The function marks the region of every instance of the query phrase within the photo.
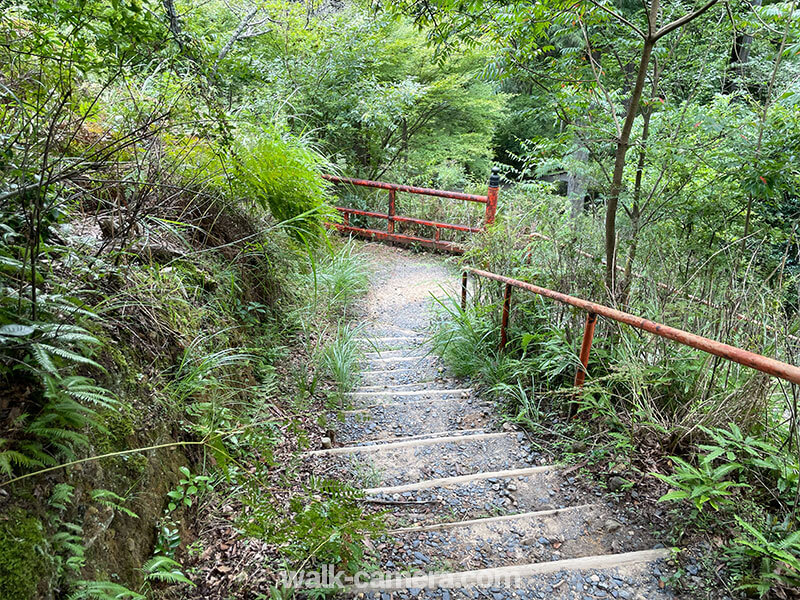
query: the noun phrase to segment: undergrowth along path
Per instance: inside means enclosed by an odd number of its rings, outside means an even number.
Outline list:
[[[544,598],[672,598],[662,581],[670,551],[655,543],[646,529],[603,501],[601,492],[587,494],[574,476],[545,459],[530,443],[527,432],[503,425],[491,406],[466,382],[449,377],[444,366],[428,349],[436,297],[455,296],[459,278],[440,258],[367,243],[374,273],[363,313],[361,336],[365,351],[361,386],[349,396],[353,406],[343,414],[334,448],[312,452],[314,460],[365,490],[369,500],[389,510],[385,518],[391,531],[373,545],[382,578],[351,588],[351,593],[373,599],[426,597],[437,598],[488,598],[492,600]]]

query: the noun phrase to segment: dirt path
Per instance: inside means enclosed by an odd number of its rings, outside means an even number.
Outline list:
[[[502,427],[495,419],[493,408],[472,391],[469,383],[448,377],[441,360],[429,353],[428,340],[434,309],[433,295],[442,298],[457,291],[459,280],[441,258],[428,254],[421,255],[369,243],[365,247],[375,272],[363,316],[365,356],[361,387],[352,394],[353,407],[338,428],[336,448],[314,452],[314,459],[334,464],[374,500],[385,503],[390,534],[374,543],[381,572],[393,574],[388,580],[374,581],[354,591],[371,599],[426,597],[449,598],[529,599],[536,598],[671,598],[660,582],[668,550],[654,547],[647,533],[596,497],[579,493],[574,478],[548,463],[531,447],[526,432]]]

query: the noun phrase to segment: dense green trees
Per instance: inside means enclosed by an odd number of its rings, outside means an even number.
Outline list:
[[[246,0],[0,0],[0,383],[33,389],[30,399],[14,407],[0,397],[0,476],[13,476],[86,453],[98,413],[117,405],[87,374],[103,373],[95,354],[102,341],[89,327],[105,286],[117,286],[120,270],[156,254],[173,261],[177,249],[201,242],[232,248],[274,276],[270,244],[288,254],[307,250],[324,239],[335,192],[318,176],[324,171],[452,189],[484,189],[491,162],[500,163],[506,176],[497,230],[476,243],[471,256],[496,268],[540,278],[564,290],[684,321],[747,346],[791,358],[796,349],[782,332],[797,330],[800,198],[800,8],[795,0],[718,2],[566,0],[388,0],[382,3],[329,3]],[[522,235],[537,227],[557,236],[562,245],[607,257],[602,279],[595,263],[565,261],[557,246],[523,267]],[[688,307],[680,295],[659,296],[637,284],[637,273],[702,298],[708,305]],[[698,373],[688,394],[668,393],[671,408],[720,391]],[[449,203],[428,200],[421,214],[468,221],[476,215]],[[792,427],[775,426],[775,438],[794,447],[797,407],[786,400]],[[230,297],[227,315],[240,314],[250,323],[260,304]],[[684,435],[684,421],[702,412],[680,406],[675,421],[660,424]],[[222,208],[249,217],[215,230]],[[543,178],[566,180],[568,198],[563,198]],[[220,284],[194,272],[205,292]],[[673,381],[686,374],[670,367],[658,372]],[[262,294],[272,297],[272,282],[260,281]],[[752,428],[772,431],[772,416]],[[659,353],[641,350],[641,361]],[[366,206],[373,198],[353,198]]]
[[[772,3],[767,6],[663,3],[558,2],[477,2],[466,5],[445,0],[421,3],[411,1],[394,4],[428,32],[441,54],[450,55],[458,48],[489,44],[495,50],[484,74],[529,99],[525,103],[551,118],[550,126],[529,150],[528,171],[565,170],[579,177],[603,201],[605,216],[606,287],[613,297],[625,299],[643,228],[691,218],[698,206],[715,211],[706,201],[696,202],[704,189],[725,187],[724,195],[713,191],[718,216],[745,237],[753,231],[753,206],[794,197],[798,181],[793,162],[795,136],[782,128],[797,118],[798,36],[794,2]],[[625,212],[621,231],[617,231],[617,202]],[[615,266],[624,265],[624,276],[617,279]],[[746,32],[747,53],[740,48]],[[732,52],[739,58],[731,64]]]

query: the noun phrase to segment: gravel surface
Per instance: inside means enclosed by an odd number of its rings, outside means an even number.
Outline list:
[[[629,552],[659,547],[623,508],[605,504],[603,491],[583,489],[575,475],[549,467],[521,476],[486,476],[497,471],[547,466],[548,461],[531,443],[527,433],[497,423],[492,407],[472,391],[470,383],[449,376],[442,362],[430,352],[430,327],[434,312],[434,295],[441,299],[449,292],[455,297],[460,282],[457,273],[449,271],[443,259],[432,255],[418,255],[376,244],[367,244],[373,269],[371,289],[361,315],[364,355],[360,392],[350,396],[353,409],[340,415],[335,444],[371,446],[355,453],[314,455],[320,471],[367,488],[424,484],[426,489],[379,493],[368,499],[374,511],[388,511],[384,518],[389,528],[436,526],[436,530],[393,532],[372,541],[374,558],[382,571],[463,571]],[[356,594],[360,598],[387,600],[394,598],[486,598],[490,600],[548,598],[670,598],[660,579],[670,570],[658,561],[600,570],[564,570],[519,581],[513,586],[414,590]],[[458,521],[523,513],[532,511],[556,511],[542,515],[520,515],[511,519],[462,524]],[[466,481],[428,486],[429,480],[466,476]],[[392,448],[400,438],[413,444]],[[454,441],[438,439],[455,434],[463,437]],[[484,433],[502,433],[486,438],[472,437]],[[447,388],[453,393],[431,392]]]

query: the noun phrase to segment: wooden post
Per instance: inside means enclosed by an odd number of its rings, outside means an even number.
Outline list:
[[[597,318],[597,314],[591,312],[587,313],[581,349],[579,355],[580,365],[576,371],[574,383],[575,387],[582,387],[584,383],[588,367],[588,362],[594,334]]]
[[[462,272],[461,289],[461,306],[462,312],[466,310],[467,295],[468,275],[467,271]]]
[[[389,205],[388,212],[389,218],[387,221],[387,229],[388,233],[394,233],[394,225],[395,207],[396,193],[394,189],[389,189]]]
[[[499,168],[495,166],[492,168],[492,172],[489,181],[489,185],[487,195],[487,201],[485,213],[485,220],[484,227],[494,223],[497,209],[499,188]]]
[[[512,287],[509,283],[505,285],[503,307],[501,325],[501,339],[499,349],[502,353],[503,352],[507,343],[507,331],[509,319],[511,293]]]

